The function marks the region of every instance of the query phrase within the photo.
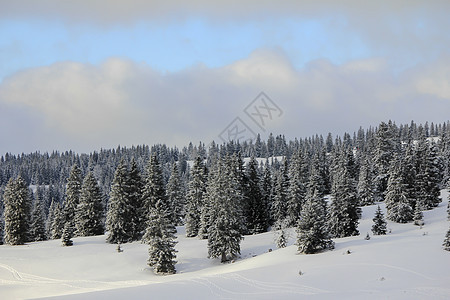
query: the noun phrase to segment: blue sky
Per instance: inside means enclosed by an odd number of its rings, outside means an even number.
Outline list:
[[[2,121],[0,153],[61,150],[73,149],[84,152],[120,145],[164,143],[182,146],[190,140],[210,142],[237,116],[244,118],[243,109],[263,90],[286,112],[281,120],[273,121],[268,130],[292,137],[302,137],[317,133],[324,134],[330,131],[337,134],[356,129],[360,126],[373,126],[390,118],[401,124],[410,120],[444,122],[449,118],[444,112],[450,108],[450,36],[448,32],[450,7],[445,1],[383,1],[362,4],[358,1],[284,1],[280,3],[269,1],[185,1],[147,1],[139,0],[110,2],[101,0],[87,1],[0,1],[0,117]]]

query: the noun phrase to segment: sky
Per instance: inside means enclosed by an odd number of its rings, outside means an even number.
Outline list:
[[[410,121],[442,123],[450,119],[450,2],[405,0],[377,1],[298,1],[232,0],[156,1],[134,0],[121,1],[93,0],[66,1],[48,0],[0,0],[0,154],[72,150],[85,153],[122,146],[163,143],[181,148],[191,142],[222,142],[232,138],[252,140],[258,132],[265,138],[271,132],[284,135],[290,139],[331,132],[335,135],[375,126],[390,119],[401,125]]]

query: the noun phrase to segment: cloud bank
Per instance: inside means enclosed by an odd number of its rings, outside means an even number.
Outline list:
[[[450,101],[450,57],[442,57],[431,64],[415,67],[398,74],[391,72],[383,59],[360,60],[340,65],[333,64],[325,59],[313,61],[301,69],[295,69],[283,51],[257,50],[247,58],[219,68],[209,68],[199,65],[174,73],[165,73],[152,69],[148,64],[113,57],[99,65],[94,65],[71,62],[61,62],[16,73],[0,83],[0,118],[5,123],[9,120],[9,135],[4,134],[1,152],[15,152],[41,150],[73,150],[85,152],[122,145],[165,143],[172,145],[184,146],[189,142],[219,140],[218,135],[238,115],[258,133],[258,129],[249,119],[245,119],[244,108],[263,90],[285,112],[280,119],[269,124],[268,131],[284,134],[291,138],[308,136],[317,133],[325,134],[330,131],[336,134],[355,130],[357,126],[376,126],[380,121],[390,119],[406,123],[411,120],[443,122],[447,120]],[[34,149],[18,149],[22,145],[16,143],[17,135],[22,135],[24,140],[32,140]],[[26,132],[20,128],[32,128]]]

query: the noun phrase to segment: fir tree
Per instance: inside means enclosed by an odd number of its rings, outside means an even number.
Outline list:
[[[129,201],[132,227],[132,235],[131,233],[132,240],[139,240],[142,236],[145,226],[147,216],[147,212],[142,202],[142,193],[143,183],[137,163],[136,163],[134,156],[131,160],[127,178],[128,182],[127,186],[128,188],[128,197]]]
[[[373,219],[374,224],[372,227],[372,231],[374,235],[385,235],[386,233],[386,228],[387,224],[384,218],[384,216],[381,209],[379,205],[378,206]]]
[[[223,161],[219,162],[217,169],[214,175],[214,183],[213,200],[211,212],[211,217],[212,223],[208,235],[208,254],[209,258],[221,258],[222,263],[226,262],[240,254],[240,242],[243,238],[241,234],[242,230],[242,222],[241,199],[240,195],[235,191],[239,189],[239,183],[232,165],[229,161]]]
[[[71,246],[73,245],[73,241],[71,239],[73,236],[73,232],[74,228],[72,227],[71,222],[66,222],[64,226],[64,227],[62,235],[62,245],[65,246]]]
[[[389,174],[389,178],[386,196],[386,200],[387,218],[392,221],[400,223],[405,223],[411,221],[413,218],[413,212],[411,207],[408,201],[404,181],[402,177],[401,167],[399,159],[397,158],[392,166]]]
[[[75,212],[80,201],[81,190],[82,186],[82,177],[80,168],[76,165],[74,165],[70,172],[69,178],[67,179],[67,183],[66,196],[64,206],[64,223],[70,222],[72,227],[75,228]]]
[[[200,216],[201,214],[203,194],[205,193],[206,189],[206,174],[205,167],[202,161],[202,158],[198,156],[195,160],[191,173],[188,188],[186,211],[186,237],[192,237],[197,236],[199,231],[200,225]]]
[[[136,230],[135,227],[138,225],[133,223],[133,208],[130,202],[129,191],[130,191],[127,167],[123,158],[116,169],[112,184],[106,219],[106,230],[108,231],[107,242],[110,243],[125,243],[133,240],[133,235]]]
[[[258,170],[257,160],[252,156],[246,168],[247,186],[247,200],[248,206],[246,212],[247,228],[251,234],[266,232],[269,225],[268,222],[268,210],[267,203],[262,195]]]
[[[184,207],[186,199],[185,198],[185,193],[179,173],[179,171],[176,163],[173,163],[171,173],[169,180],[167,184],[166,191],[168,200],[171,206],[172,215],[172,223],[176,225],[182,225],[182,220],[184,216]]]
[[[364,159],[360,169],[359,178],[357,188],[357,193],[359,204],[361,206],[371,205],[375,202],[374,193],[373,179],[372,176],[371,167],[368,159]]]
[[[266,206],[266,213],[268,220],[268,225],[273,224],[273,221],[270,215],[270,211],[272,210],[272,192],[273,188],[272,179],[272,173],[270,167],[267,159],[265,164],[264,171],[264,172],[260,182],[261,187],[261,191],[262,203],[263,201],[265,208]]]
[[[301,151],[298,151],[292,158],[291,163],[289,169],[289,177],[288,198],[287,209],[288,227],[295,226],[299,218],[302,206],[305,200],[306,189],[305,186],[306,182],[305,179],[307,167],[303,156]]]
[[[54,217],[50,227],[50,238],[53,239],[60,239],[62,236],[63,230],[65,225],[64,218],[64,213],[61,208],[60,203],[56,202],[54,213]],[[70,225],[69,221],[68,224]]]
[[[36,198],[34,202],[33,208],[31,216],[30,232],[30,236],[31,240],[36,241],[42,241],[47,240],[47,237],[45,229],[45,217],[42,202],[37,193],[36,194]]]
[[[320,251],[334,248],[334,244],[330,238],[328,231],[326,216],[327,216],[326,209],[326,204],[323,198],[319,194],[320,192],[314,188],[313,190],[308,192],[308,196],[306,197],[306,201],[301,212],[299,221],[296,229],[297,235],[297,244],[299,253],[311,254]]]
[[[147,204],[149,208],[147,222],[147,226],[143,241],[149,245],[149,254],[148,265],[154,269],[155,273],[164,274],[173,274],[176,272],[175,267],[175,262],[176,252],[174,247],[176,243],[175,238],[176,228],[172,222],[173,218],[172,208],[166,196],[160,165],[156,155],[152,155],[147,171],[147,176],[145,180],[144,193],[145,197],[144,200]]]
[[[104,225],[103,221],[104,215],[103,201],[101,191],[95,178],[92,172],[89,172],[83,181],[79,203],[76,210],[75,221],[77,233],[80,236],[91,236],[104,234]]]
[[[414,225],[421,226],[425,225],[424,224],[423,215],[420,205],[416,205],[414,212],[413,221],[414,219]]]
[[[217,168],[217,159],[211,166],[207,176],[206,188],[203,194],[202,204],[200,216],[200,223],[197,237],[198,236],[201,239],[208,239],[208,233],[212,223],[212,206],[214,201],[215,193],[215,180]]]
[[[48,238],[51,238],[51,226],[55,217],[55,212],[56,204],[54,200],[52,199],[49,209],[48,215],[46,221],[46,234]]]
[[[278,249],[279,248],[284,248],[287,246],[289,237],[289,233],[288,233],[287,229],[289,222],[287,219],[275,225],[275,228],[279,228],[279,229],[275,231],[275,241]]]
[[[16,180],[10,179],[5,189],[3,197],[4,205],[4,219],[5,223],[4,236],[4,243],[11,245],[21,245],[29,240],[29,229],[30,207],[30,201],[28,188],[24,180],[19,176]]]
[[[287,216],[287,198],[289,179],[286,158],[283,168],[278,172],[274,186],[273,199],[271,211],[272,217],[275,223],[283,221]]]
[[[448,231],[447,231],[445,239],[443,245],[444,250],[449,251],[450,251],[450,227]]]
[[[343,237],[359,235],[358,226],[358,200],[356,194],[356,189],[353,181],[345,165],[341,165],[339,169],[338,174],[335,178],[335,182],[332,195],[333,199],[330,207],[329,228],[332,237],[340,238]]]

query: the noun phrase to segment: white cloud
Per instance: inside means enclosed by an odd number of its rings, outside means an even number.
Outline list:
[[[380,121],[392,118],[399,123],[408,122],[412,119],[419,121],[427,120],[438,122],[447,120],[450,103],[448,69],[449,61],[444,58],[427,68],[419,67],[395,75],[390,72],[383,60],[355,61],[342,65],[335,65],[326,60],[313,61],[304,68],[297,71],[282,52],[262,50],[254,53],[247,58],[221,68],[210,68],[200,65],[174,73],[157,72],[145,64],[116,58],[108,60],[98,66],[71,62],[64,62],[23,71],[13,75],[0,84],[0,104],[15,108],[15,118],[19,120],[31,115],[35,118],[30,134],[40,135],[41,144],[32,144],[36,148],[50,150],[54,147],[64,150],[70,148],[80,151],[90,151],[103,147],[112,147],[119,145],[165,143],[182,146],[189,142],[217,140],[217,135],[238,115],[256,131],[258,127],[245,117],[243,110],[260,91],[264,91],[285,111],[282,117],[267,126],[268,131],[285,134],[289,137],[299,137],[331,131],[338,134],[355,129],[360,126],[376,126]],[[4,147],[13,146],[16,142],[10,134],[2,137]],[[36,120],[45,120],[44,124]]]

